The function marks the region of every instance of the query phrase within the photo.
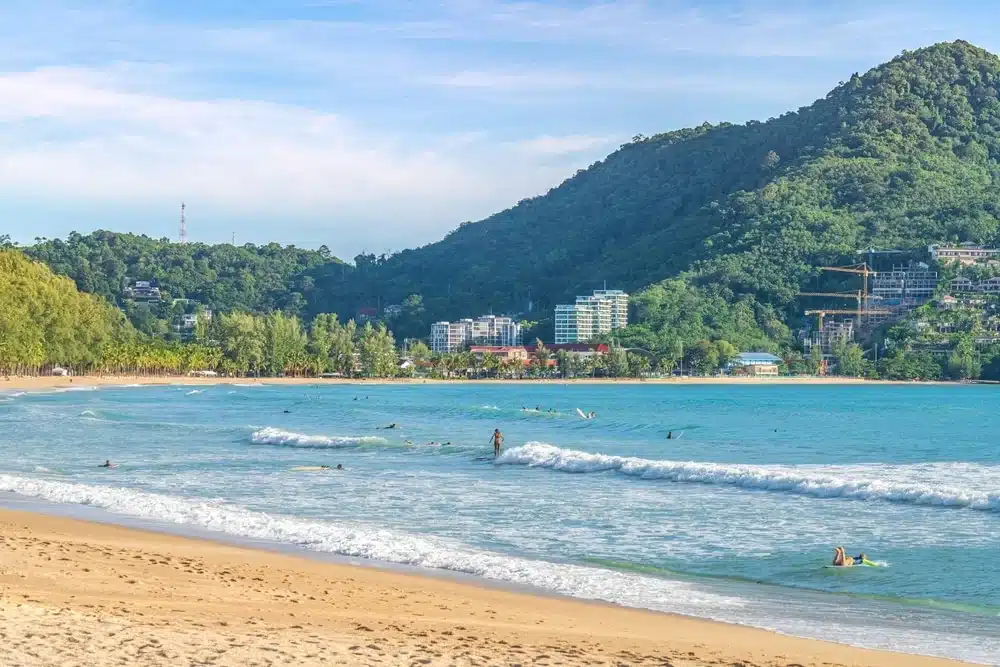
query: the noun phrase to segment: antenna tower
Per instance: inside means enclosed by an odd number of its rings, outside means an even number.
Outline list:
[[[188,239],[187,238],[187,231],[185,213],[185,205],[182,201],[181,208],[180,222],[179,241],[182,244],[186,244]]]

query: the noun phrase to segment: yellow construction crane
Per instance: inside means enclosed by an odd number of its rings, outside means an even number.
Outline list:
[[[854,265],[835,267],[829,266],[820,267],[822,270],[855,274],[863,276],[863,290],[862,288],[863,297],[867,298],[868,294],[868,276],[872,276],[877,275],[877,272],[873,271],[866,262]]]

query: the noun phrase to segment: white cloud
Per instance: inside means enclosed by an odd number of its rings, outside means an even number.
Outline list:
[[[116,207],[153,206],[172,209],[181,200],[227,215],[322,220],[331,235],[372,246],[380,234],[394,236],[398,245],[427,241],[465,219],[482,217],[556,184],[562,178],[546,162],[551,156],[572,154],[585,164],[600,141],[586,137],[541,137],[509,151],[506,143],[490,141],[488,135],[466,134],[427,146],[406,138],[380,134],[336,115],[293,106],[240,100],[188,100],[122,89],[108,73],[64,68],[0,75],[0,190],[8,197],[72,200]],[[359,221],[381,221],[382,229],[358,229]]]

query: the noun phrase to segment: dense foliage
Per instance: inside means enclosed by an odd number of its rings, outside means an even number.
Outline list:
[[[854,262],[856,250],[871,247],[923,248],[931,242],[950,241],[997,242],[1000,163],[1000,59],[961,41],[907,53],[863,75],[856,74],[815,104],[762,123],[708,125],[635,140],[547,193],[476,223],[465,223],[438,243],[388,257],[361,256],[353,273],[316,269],[318,308],[346,313],[367,305],[399,303],[412,294],[421,296],[422,323],[493,311],[523,312],[529,301],[546,317],[553,305],[602,284],[634,291],[665,279],[682,278],[686,288],[670,283],[657,288],[673,294],[684,293],[684,308],[676,309],[677,299],[639,298],[641,327],[627,335],[667,348],[676,334],[651,342],[663,329],[689,331],[694,335],[753,341],[765,349],[788,344],[787,329],[775,321],[795,322],[800,309],[794,294],[817,277],[816,265]],[[737,311],[722,318],[750,328],[735,330],[715,321],[720,305]],[[412,336],[405,319],[393,327]],[[661,301],[666,310],[654,311],[649,301]]]
[[[123,307],[136,327],[149,334],[168,332],[173,299],[190,299],[211,310],[263,312],[279,310],[304,317],[315,284],[306,271],[322,266],[344,266],[323,247],[314,251],[276,244],[234,246],[229,244],[207,245],[198,243],[182,244],[140,235],[98,231],[88,235],[72,234],[65,240],[42,240],[24,252],[49,265],[55,272],[71,277],[81,290],[97,295]],[[156,280],[166,297],[154,309],[136,308],[122,297],[128,285],[135,280]]]
[[[45,265],[31,261],[19,252],[12,250],[0,250],[0,369],[4,374],[30,371],[46,365],[90,366],[99,361],[102,348],[124,334],[126,329],[120,312],[93,295],[80,293],[69,278],[54,275]]]

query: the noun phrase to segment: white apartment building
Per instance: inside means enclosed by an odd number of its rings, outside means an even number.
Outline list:
[[[432,325],[430,338],[432,351],[442,353],[459,351],[470,345],[504,346],[505,347],[522,345],[522,333],[521,326],[511,318],[488,315],[474,319],[463,319],[456,322],[439,322]]]
[[[576,304],[562,304],[555,307],[555,344],[582,343],[587,342],[599,333],[596,327],[599,317],[596,309],[592,305]]]
[[[575,304],[556,305],[555,316],[555,343],[560,344],[589,342],[592,338],[628,326],[628,294],[620,290],[596,290],[592,295],[578,296]]]
[[[954,246],[930,245],[928,250],[934,260],[943,263],[956,262],[964,265],[973,264],[979,261],[990,260],[996,260],[1000,255],[1000,249],[988,248],[971,243],[964,243]]]
[[[611,329],[616,329],[625,328],[628,323],[628,315],[629,295],[621,290],[595,290],[593,296],[611,304]]]

